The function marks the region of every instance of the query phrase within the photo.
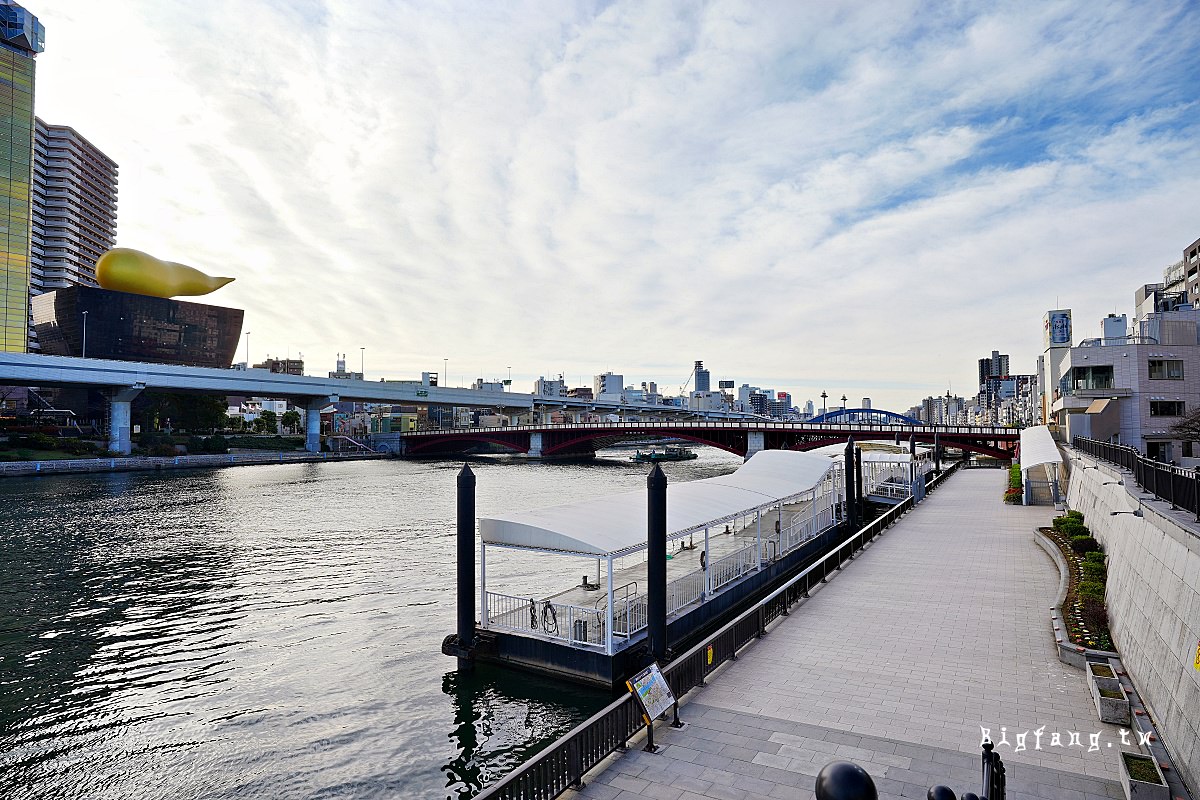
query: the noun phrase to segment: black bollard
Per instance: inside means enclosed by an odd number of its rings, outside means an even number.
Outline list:
[[[473,647],[475,627],[475,589],[474,558],[476,505],[475,500],[476,478],[469,466],[465,463],[457,478],[457,604],[458,618],[457,622],[458,644],[462,651],[468,651]],[[471,669],[472,659],[459,656],[458,661],[459,669]]]
[[[855,533],[860,528],[857,515],[855,466],[856,461],[854,439],[849,437],[847,443],[844,458],[844,478],[846,494],[846,513],[850,531]]]
[[[667,572],[666,557],[667,511],[667,479],[660,466],[656,463],[647,478],[648,498],[647,555],[647,604],[649,641],[652,660],[662,662],[666,654],[666,576]]]
[[[949,787],[942,785],[935,785],[928,790],[927,795],[927,800],[957,800],[955,793]]]
[[[863,768],[853,762],[835,761],[824,766],[816,777],[815,792],[816,800],[878,800],[878,793],[871,777]]]

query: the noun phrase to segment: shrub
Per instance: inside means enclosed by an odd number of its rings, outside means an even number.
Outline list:
[[[1081,581],[1077,587],[1076,592],[1081,598],[1098,598],[1102,604],[1105,592],[1105,587],[1103,583],[1092,581]]]
[[[1085,562],[1104,565],[1104,554],[1100,551],[1092,551],[1085,554],[1084,555]]]
[[[1084,517],[1083,513],[1077,510],[1068,510],[1065,515],[1068,518],[1077,520],[1081,522],[1083,521]]]
[[[1079,522],[1072,520],[1067,520],[1060,525],[1058,529],[1060,533],[1070,538],[1078,536],[1086,536],[1090,535],[1089,529]]]
[[[1072,536],[1070,540],[1072,549],[1077,553],[1082,554],[1099,550],[1099,543],[1091,536],[1084,535],[1082,536]]]
[[[207,452],[225,454],[228,450],[228,442],[224,436],[217,434],[204,439],[204,445],[203,449]]]
[[[187,452],[190,454],[196,454],[205,450],[204,441],[200,436],[192,436],[187,439],[186,444]]]
[[[1023,499],[1023,490],[1017,486],[1006,490],[1004,496],[1004,502],[1011,504],[1021,504]]]
[[[1009,469],[1009,488],[1020,488],[1022,484],[1021,472],[1019,464],[1012,464]]]
[[[1106,578],[1106,570],[1103,564],[1099,564],[1089,561],[1085,561],[1082,565],[1083,580],[1090,581],[1105,582]]]
[[[1081,616],[1086,626],[1091,630],[1107,629],[1108,619],[1105,604],[1102,599],[1090,596],[1082,596]]]

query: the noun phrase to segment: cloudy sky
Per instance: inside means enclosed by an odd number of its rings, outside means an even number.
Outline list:
[[[37,114],[50,123],[71,125],[121,164],[119,244],[238,279],[210,301],[245,308],[251,358],[303,353],[310,374],[328,371],[341,350],[372,379],[448,369],[451,383],[511,375],[521,391],[538,375],[563,373],[572,385],[608,369],[676,391],[700,358],[718,378],[792,391],[800,403],[825,391],[901,411],[929,394],[974,393],[977,359],[996,349],[1011,354],[1014,371],[1033,372],[1046,309],[1072,307],[1078,338],[1098,335],[1101,316],[1131,311],[1134,288],[1157,279],[1200,234],[1200,66],[1188,46],[1200,19],[1196,2],[712,2],[386,2],[382,0],[24,0],[47,28],[46,52],[38,57]]]

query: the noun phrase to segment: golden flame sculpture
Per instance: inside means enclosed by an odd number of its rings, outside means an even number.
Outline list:
[[[210,293],[233,281],[234,278],[210,276],[190,266],[161,260],[141,251],[128,248],[113,248],[102,255],[95,265],[97,280],[101,288],[163,298],[202,295]]]

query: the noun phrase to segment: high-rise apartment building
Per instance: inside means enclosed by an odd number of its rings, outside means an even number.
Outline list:
[[[29,314],[32,161],[33,157],[35,55],[44,49],[45,30],[38,19],[12,0],[0,0],[0,199],[4,200],[0,214],[0,351],[24,353],[27,349]]]
[[[1009,376],[1009,356],[993,350],[990,357],[979,359],[979,385],[981,390],[985,387],[988,378]]]
[[[700,392],[709,392],[711,387],[711,378],[710,371],[704,368],[702,361],[694,361],[695,387],[695,391]]]
[[[100,256],[115,245],[118,165],[71,127],[48,124],[37,118],[34,147],[31,288],[32,294],[75,285],[96,286],[95,265]]]

